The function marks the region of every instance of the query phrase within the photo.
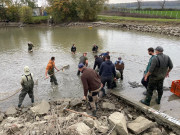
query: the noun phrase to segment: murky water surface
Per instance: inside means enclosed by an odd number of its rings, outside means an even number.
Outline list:
[[[129,87],[128,81],[140,83],[145,68],[150,57],[147,52],[147,48],[152,47],[160,46],[164,47],[164,53],[170,55],[175,67],[171,74],[171,77],[165,81],[165,86],[169,84],[170,80],[179,79],[180,61],[180,40],[179,38],[163,36],[161,35],[144,33],[124,31],[116,29],[106,28],[95,28],[91,29],[85,28],[62,28],[58,27],[54,28],[42,27],[34,27],[30,28],[26,28],[1,28],[0,31],[0,71],[1,75],[0,79],[0,99],[6,98],[9,95],[13,94],[17,89],[21,88],[20,81],[24,66],[28,65],[36,80],[38,80],[38,84],[34,88],[36,100],[44,99],[49,100],[64,97],[83,97],[83,91],[80,79],[76,74],[77,72],[77,66],[79,59],[83,52],[88,52],[89,63],[89,67],[93,68],[94,60],[94,55],[91,51],[93,44],[97,44],[100,49],[99,53],[110,51],[110,55],[113,62],[120,56],[122,57],[125,63],[124,82],[118,82],[117,90],[121,91],[126,90],[128,91]],[[53,89],[49,81],[50,80],[44,80],[46,66],[51,56],[56,56],[56,65],[59,69],[64,65],[70,64],[70,68],[66,71],[57,73],[56,75],[59,85],[57,89]],[[12,105],[17,105],[19,93],[9,99],[0,103],[0,108],[4,109]],[[27,44],[29,40],[35,45],[34,52],[29,54],[27,51]],[[72,55],[70,51],[71,46],[74,42],[76,44],[78,53],[76,55]],[[26,105],[31,105],[30,100],[27,95],[23,104]],[[1,94],[5,92],[9,93],[7,95]]]

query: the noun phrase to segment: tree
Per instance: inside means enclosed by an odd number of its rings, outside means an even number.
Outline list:
[[[19,7],[15,5],[11,5],[13,6],[9,6],[7,9],[6,15],[6,19],[12,22],[18,22],[20,20]]]
[[[97,14],[101,11],[106,0],[73,0],[76,4],[77,6],[76,11],[77,9],[78,17],[81,19],[79,20],[88,21],[92,21],[96,19],[97,18]]]
[[[7,5],[7,7],[11,6],[13,2],[11,1],[13,0],[0,0],[0,5],[3,5],[1,6],[6,7]]]
[[[21,6],[20,13],[21,21],[24,23],[31,23],[32,21],[32,8],[31,8],[27,6],[23,6],[22,8]]]
[[[0,6],[0,19],[1,21],[6,20],[6,8],[2,6]]]
[[[167,0],[162,0],[160,3],[161,9],[164,9],[165,5]]]
[[[54,0],[51,7],[50,7],[49,11],[51,14],[55,23],[56,23],[68,20],[69,15],[70,17],[70,12],[71,2],[70,4],[69,0]]]
[[[25,4],[27,6],[31,7],[32,9],[36,7],[36,3],[35,0],[21,0],[21,3]]]
[[[137,0],[137,3],[138,7],[136,8],[141,9],[142,4],[142,0]]]

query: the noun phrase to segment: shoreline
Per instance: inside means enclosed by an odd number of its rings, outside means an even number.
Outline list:
[[[9,24],[4,23],[0,23],[0,28],[13,27],[42,27],[40,26],[47,27],[108,27],[121,29],[123,30],[144,32],[151,33],[156,33],[164,35],[171,36],[180,37],[180,27],[172,25],[168,24],[164,24],[154,22],[155,24],[153,25],[152,23],[144,22],[139,22],[139,23],[135,21],[135,22],[124,21],[116,23],[107,22],[101,21],[97,21],[99,22],[77,22],[63,23],[50,26],[47,24],[41,23],[43,24],[31,24],[13,23],[7,23]]]
[[[102,135],[132,134],[140,134],[144,135],[155,134],[161,135],[165,134],[174,135],[180,135],[180,126],[172,122],[161,116],[157,116],[156,112],[150,112],[150,107],[140,106],[127,98],[116,94],[112,92],[105,97],[100,100],[98,107],[97,116],[96,120],[89,116],[89,112],[92,112],[87,109],[87,104],[85,104],[78,98],[63,98],[53,101],[48,102],[43,100],[42,102],[36,104],[31,107],[25,107],[18,109],[14,107],[10,107],[5,113],[0,113],[0,116],[4,116],[0,123],[0,133],[5,134],[40,134],[47,134],[53,133],[67,135],[74,135],[75,133],[78,135],[87,135],[85,134],[94,135]],[[67,108],[79,113],[73,113],[65,109]],[[138,122],[138,120],[142,120]]]

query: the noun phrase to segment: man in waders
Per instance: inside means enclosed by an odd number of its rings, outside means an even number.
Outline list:
[[[33,49],[34,45],[33,44],[29,42],[28,45],[28,52],[33,52]]]
[[[161,99],[163,94],[163,84],[165,77],[169,77],[169,73],[172,69],[173,68],[173,64],[169,56],[163,54],[163,48],[160,46],[159,46],[155,49],[157,57],[156,55],[152,60],[152,62],[150,68],[148,72],[145,76],[144,80],[147,81],[148,76],[149,77],[149,81],[147,89],[147,93],[146,98],[140,101],[142,103],[148,106],[150,105],[150,103],[153,93],[153,92],[157,87],[158,94],[158,98],[156,99],[156,103],[159,104],[160,104]]]
[[[77,53],[76,52],[76,47],[74,43],[71,48],[72,55],[73,54]]]
[[[31,102],[34,103],[34,96],[33,91],[34,85],[33,76],[32,72],[31,74],[28,66],[25,66],[24,69],[24,76],[23,74],[21,80],[22,90],[19,96],[19,102],[18,107],[20,108],[25,97],[28,92],[29,97],[31,98]]]
[[[82,63],[78,65],[79,70],[82,74],[81,79],[83,85],[84,91],[84,98],[82,99],[87,100],[87,97],[90,104],[90,108],[92,108],[92,115],[96,117],[97,106],[98,100],[98,96],[99,92],[103,86],[101,82],[100,77],[97,73],[97,72],[92,69],[88,68],[85,67],[83,63]]]
[[[55,65],[55,57],[51,57],[51,59],[48,64],[46,68],[46,72],[45,73],[46,79],[50,77],[50,82],[56,84],[54,85],[58,85],[56,77],[54,73],[54,67],[58,72],[59,70]],[[49,75],[50,76],[47,76],[47,72]]]
[[[103,92],[103,96],[104,96],[106,95],[105,90],[104,88],[106,83],[107,83],[108,90],[109,89],[111,89],[112,80],[112,76],[115,81],[116,79],[116,72],[114,64],[113,64],[111,60],[110,62],[110,56],[106,56],[105,58],[105,62],[102,63],[100,69],[99,75],[101,76],[101,81],[103,85],[102,92]]]
[[[121,57],[119,57],[117,61],[115,63],[116,70],[118,70],[120,72],[121,76],[121,80],[123,80],[123,76],[124,66],[124,62],[123,62]]]
[[[151,47],[152,48],[148,48],[148,54],[151,55],[151,58],[150,58],[147,66],[145,72],[144,70],[144,75],[141,81],[141,82],[146,89],[146,91],[142,93],[145,95],[147,95],[147,88],[149,80],[149,76],[146,81],[144,79],[150,68],[152,60],[155,56],[154,51],[155,50]]]
[[[83,63],[86,67],[88,66],[88,62],[87,53],[86,52],[82,54],[84,55],[80,57],[80,59],[79,64]],[[77,75],[79,76],[80,75],[80,71],[78,69]]]

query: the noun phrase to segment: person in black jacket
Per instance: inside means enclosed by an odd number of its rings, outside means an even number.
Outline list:
[[[101,65],[103,61],[101,58],[96,55],[94,56],[95,60],[93,69],[95,70],[96,68],[96,66],[98,66],[98,70],[99,70]]]
[[[77,53],[76,52],[76,48],[74,43],[71,48],[72,55],[73,54]]]
[[[92,49],[93,53],[97,53],[98,51],[98,46],[96,45],[94,45]]]
[[[111,88],[112,78],[113,75],[115,80],[116,78],[115,79],[116,75],[116,72],[114,64],[113,64],[111,60],[110,62],[110,56],[106,56],[105,58],[105,62],[102,63],[100,69],[99,75],[101,76],[101,81],[103,85],[102,91],[103,93],[103,95],[105,95],[105,91],[104,87],[107,82],[107,86],[109,90]]]

